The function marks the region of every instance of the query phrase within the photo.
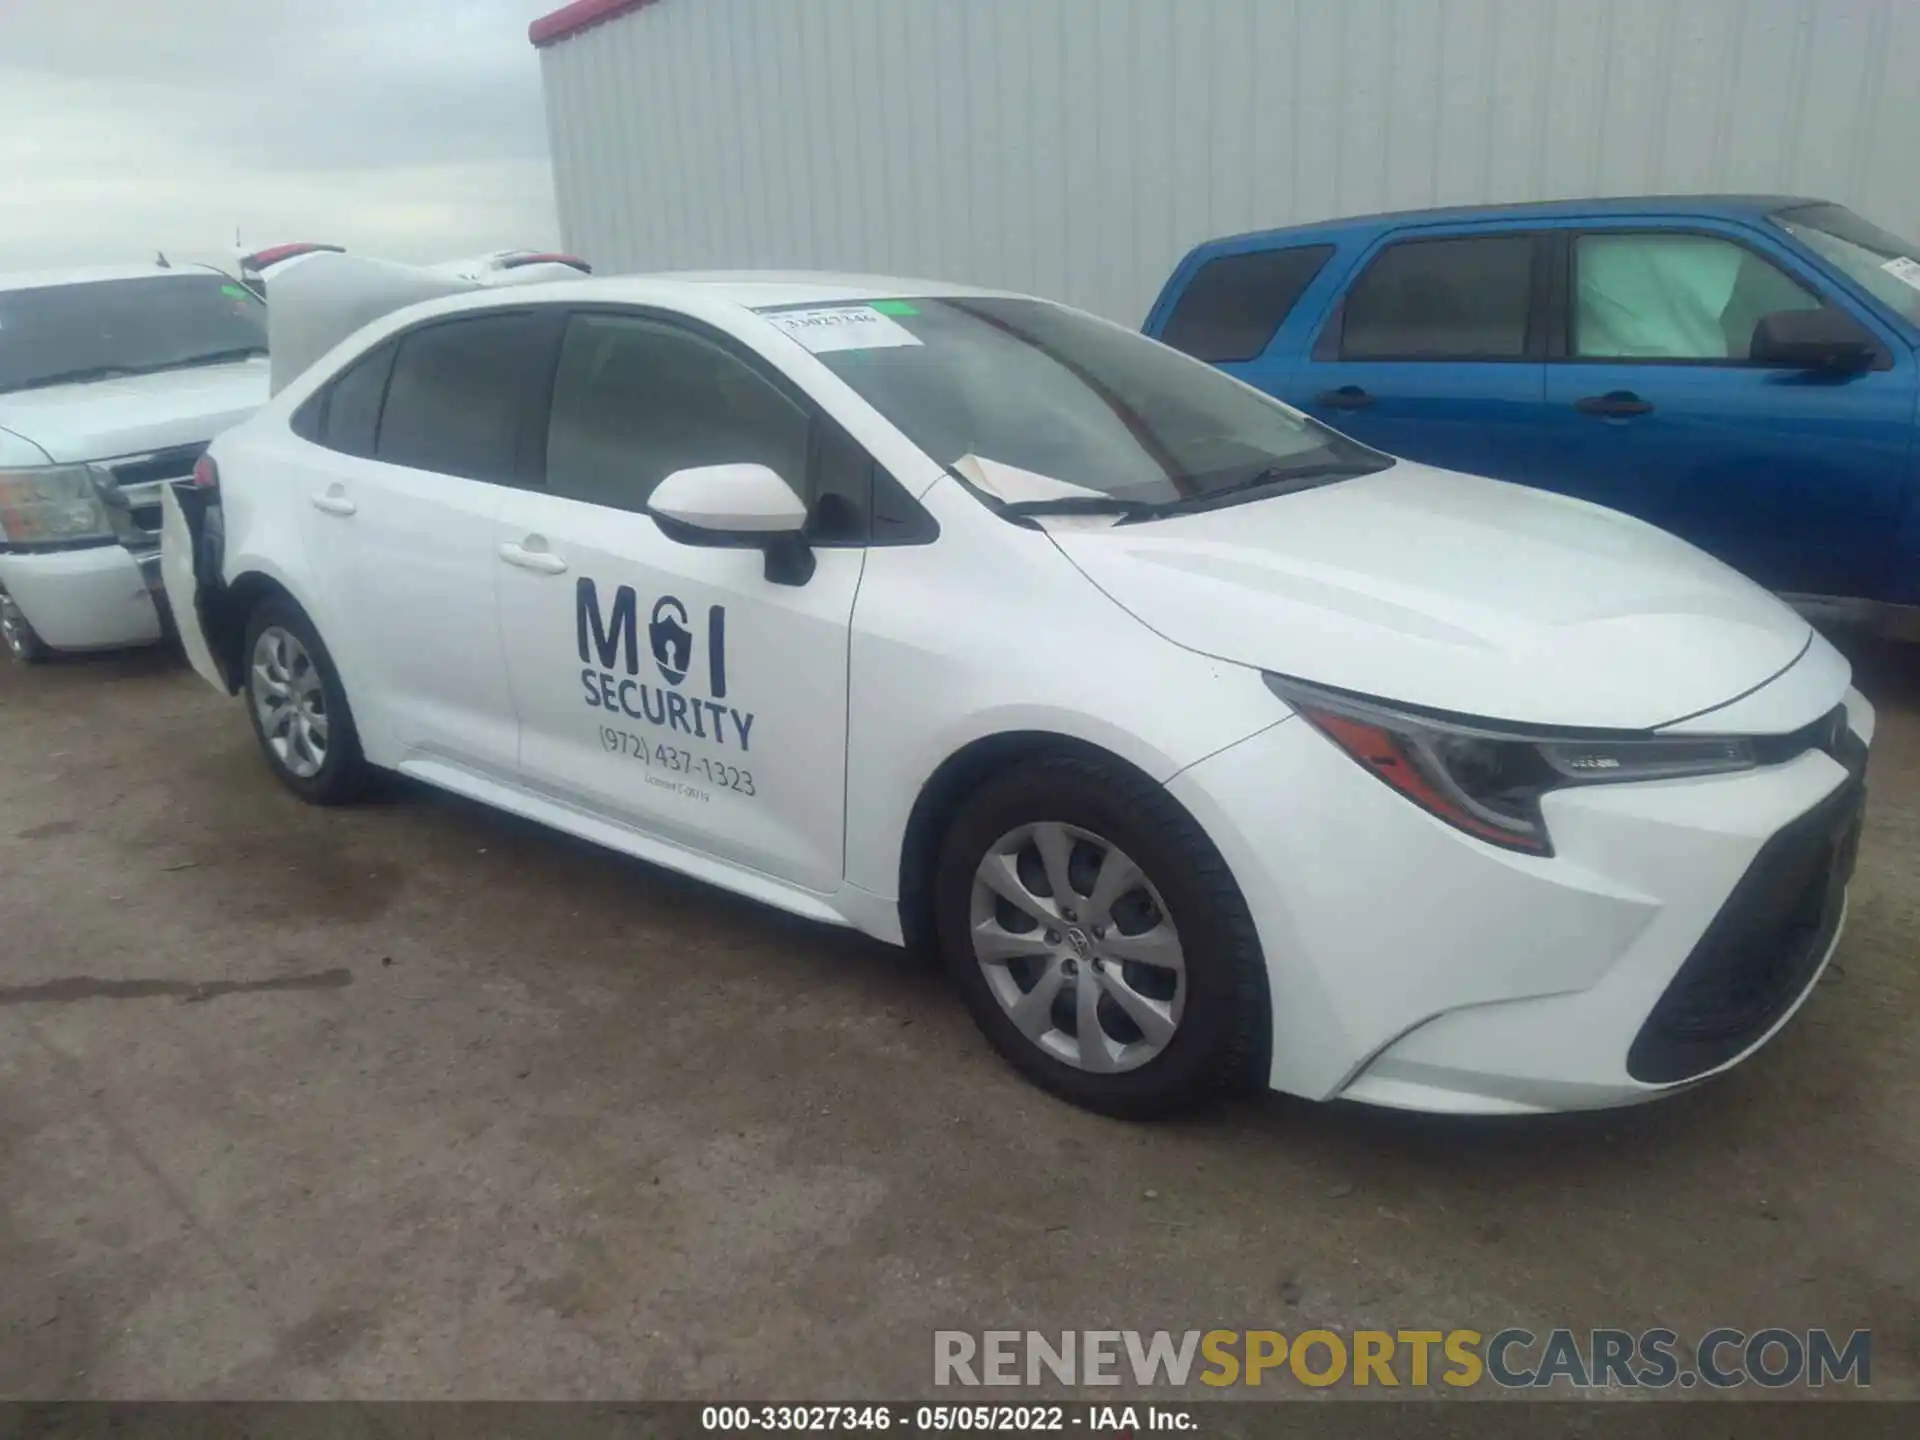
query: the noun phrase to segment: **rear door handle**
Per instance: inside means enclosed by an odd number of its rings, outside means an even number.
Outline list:
[[[1370,406],[1374,403],[1374,397],[1358,385],[1348,385],[1319,393],[1314,398],[1314,404],[1335,409],[1358,409]]]
[[[567,562],[547,549],[542,540],[537,549],[509,541],[500,545],[499,554],[504,561],[517,567],[544,574],[561,574],[569,568]],[[531,542],[538,537],[528,537]]]
[[[341,487],[336,485],[323,492],[314,493],[310,498],[314,508],[327,514],[344,517],[354,515],[358,508]]]
[[[1631,391],[1614,391],[1603,395],[1584,397],[1573,401],[1573,408],[1578,412],[1609,417],[1624,417],[1651,413],[1655,407]]]

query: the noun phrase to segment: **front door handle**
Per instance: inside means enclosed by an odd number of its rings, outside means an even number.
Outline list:
[[[323,492],[314,493],[310,498],[314,508],[328,514],[342,517],[354,515],[357,511],[357,506],[346,494],[343,488],[335,484]]]
[[[1612,391],[1603,395],[1584,397],[1573,401],[1573,408],[1580,413],[1598,415],[1606,417],[1624,417],[1651,413],[1655,408],[1653,404],[1642,399],[1634,391]]]
[[[499,545],[499,555],[504,561],[517,567],[544,574],[561,574],[569,568],[566,561],[545,548],[545,542],[535,537],[528,537],[529,542],[538,541],[537,545],[508,542]]]
[[[1350,410],[1365,408],[1374,404],[1374,397],[1360,386],[1348,385],[1322,392],[1314,397],[1314,403],[1328,408]]]

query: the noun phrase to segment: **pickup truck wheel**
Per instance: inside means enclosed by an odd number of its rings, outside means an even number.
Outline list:
[[[1060,756],[1017,764],[983,785],[959,813],[946,836],[934,881],[935,918],[943,957],[977,1024],[1003,1056],[1038,1085],[1086,1108],[1126,1118],[1151,1118],[1188,1110],[1221,1093],[1248,1088],[1257,1081],[1270,1027],[1265,964],[1249,910],[1223,860],[1193,818],[1143,775],[1099,758]]]
[[[343,804],[357,797],[366,785],[367,770],[348,703],[330,656],[304,612],[285,598],[275,597],[260,602],[250,617],[245,639],[247,708],[263,752],[275,775],[295,794],[313,805]]]
[[[52,654],[10,595],[0,591],[0,636],[13,660],[17,663],[29,665],[43,663]]]

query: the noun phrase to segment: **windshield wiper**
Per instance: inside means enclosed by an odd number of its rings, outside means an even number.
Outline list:
[[[262,344],[252,344],[197,354],[139,368],[139,373],[150,373],[163,370],[229,363],[269,354],[268,347]]]
[[[0,387],[0,394],[68,384],[84,383],[139,373],[136,367],[121,365],[99,365],[83,367],[32,377],[15,384]]]
[[[266,345],[255,344],[212,351],[151,364],[110,364],[81,367],[30,378],[17,384],[0,387],[0,394],[70,384],[79,384],[124,377],[145,375],[176,369],[231,363],[268,354]]]

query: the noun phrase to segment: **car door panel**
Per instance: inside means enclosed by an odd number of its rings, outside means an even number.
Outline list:
[[[314,462],[285,477],[295,490],[310,562],[329,599],[337,639],[375,749],[398,763],[413,753],[438,756],[502,779],[517,774],[518,729],[495,612],[495,518],[508,481],[517,474],[538,383],[558,330],[538,311],[518,310],[425,323],[370,352],[318,395],[299,423],[316,441],[301,448]]]
[[[497,545],[552,555],[565,570],[534,569],[503,559],[495,564],[499,612],[521,731],[519,766],[524,784],[628,825],[811,889],[829,891],[841,880],[849,627],[864,550],[821,550],[811,579],[799,586],[770,583],[759,550],[685,545],[667,538],[651,517],[524,491],[508,499],[496,527]]]
[[[843,484],[845,436],[827,446],[825,423],[792,385],[726,337],[682,317],[644,311],[581,311],[568,320],[554,376],[541,486],[515,491],[499,514],[493,539],[496,598],[520,727],[519,769],[524,785],[660,838],[814,891],[834,890],[843,878],[849,632],[868,522],[867,497]],[[747,537],[667,534],[644,508],[653,487],[676,470],[741,462],[765,464],[808,500],[814,569],[802,584],[770,579],[766,554]],[[816,530],[824,516],[854,525],[853,536]]]
[[[1866,315],[1785,256],[1735,234],[1643,223],[1570,235],[1565,295],[1567,356],[1547,366],[1545,436],[1554,463],[1542,484],[1642,517],[1701,546],[1773,589],[1813,595],[1876,596],[1886,594],[1909,478],[1916,372],[1904,346],[1888,344],[1886,367],[1843,375],[1769,368],[1744,358],[1754,322],[1769,309],[1835,305],[1874,330]],[[1641,274],[1604,272],[1596,262],[1613,252],[1642,251]],[[1594,273],[1583,289],[1582,256]]]
[[[363,723],[379,725],[396,750],[437,755],[503,777],[515,773],[519,729],[493,613],[495,576],[491,559],[496,511],[504,492],[497,486],[336,454],[322,471],[305,478],[307,494],[302,505],[310,562],[351,635],[356,711],[364,711]]]
[[[1546,243],[1534,232],[1479,230],[1390,232],[1360,259],[1327,310],[1309,354],[1292,362],[1256,361],[1247,377],[1334,428],[1391,453],[1458,470],[1521,482],[1533,482],[1540,473],[1545,368],[1537,308],[1546,293]],[[1450,257],[1419,265],[1419,255]],[[1500,293],[1481,303],[1489,286]]]

